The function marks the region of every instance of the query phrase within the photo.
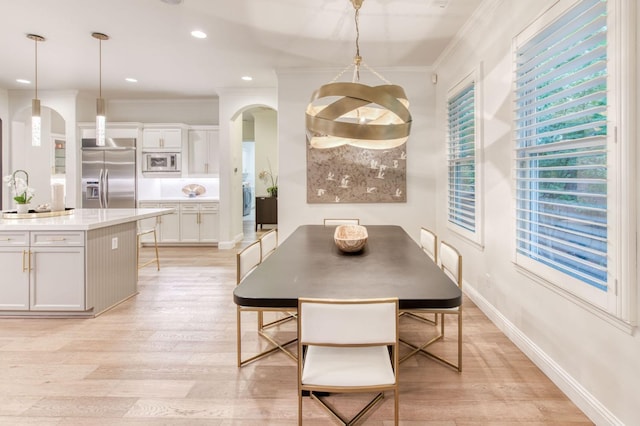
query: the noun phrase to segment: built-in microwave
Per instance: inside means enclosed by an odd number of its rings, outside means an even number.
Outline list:
[[[142,152],[142,173],[155,173],[153,172],[172,173],[174,172],[179,173],[181,170],[181,154],[176,152]]]

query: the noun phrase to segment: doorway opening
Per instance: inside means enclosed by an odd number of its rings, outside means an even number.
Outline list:
[[[269,176],[277,180],[278,166],[277,111],[271,108],[263,106],[255,106],[242,112],[242,220],[244,236],[256,233],[256,198],[269,196],[268,188],[273,186],[270,179],[259,178],[267,172]],[[277,222],[266,226],[270,228],[277,227]]]

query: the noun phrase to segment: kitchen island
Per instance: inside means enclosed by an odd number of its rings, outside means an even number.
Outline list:
[[[93,317],[137,294],[137,221],[172,213],[174,209],[166,208],[152,209],[75,209],[72,214],[50,217],[22,219],[0,219],[0,316],[40,316]]]

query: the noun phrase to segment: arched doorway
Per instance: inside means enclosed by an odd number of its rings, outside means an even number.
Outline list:
[[[60,183],[66,186],[66,167],[67,163],[66,152],[67,143],[66,138],[66,122],[61,113],[50,107],[43,105],[41,109],[41,146],[32,146],[31,123],[31,107],[24,108],[14,115],[11,122],[11,139],[12,143],[9,158],[9,165],[6,174],[11,173],[18,169],[26,171],[29,175],[29,185],[35,189],[35,194],[32,201],[33,206],[50,201],[51,183]],[[10,201],[7,208],[13,206]]]
[[[253,235],[255,231],[256,210],[255,197],[264,197],[270,195],[267,190],[277,185],[278,166],[277,114],[274,109],[263,106],[257,106],[246,109],[242,114],[242,177],[243,205],[242,213],[243,231],[244,235]],[[278,224],[266,224],[262,227],[274,227]]]

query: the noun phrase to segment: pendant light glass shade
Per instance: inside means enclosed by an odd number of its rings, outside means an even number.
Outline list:
[[[32,146],[41,147],[41,106],[37,91],[38,89],[37,64],[37,48],[38,42],[46,41],[44,37],[34,34],[27,34],[27,37],[35,42],[35,96],[32,100],[31,134],[32,138]]]
[[[106,114],[105,101],[102,97],[101,90],[101,60],[102,56],[101,51],[101,44],[103,40],[108,40],[109,36],[101,33],[93,32],[91,37],[98,39],[100,48],[99,53],[99,96],[96,103],[96,146],[105,146],[106,130]]]
[[[96,129],[96,145],[101,146],[105,146],[106,128],[106,124],[105,103],[103,98],[98,98],[97,100]]]
[[[322,86],[313,93],[306,110],[306,126],[307,138],[313,148],[334,148],[345,144],[368,149],[389,149],[404,144],[409,137],[412,119],[408,108],[409,102],[402,87],[392,84],[367,66],[362,60],[359,50],[359,10],[364,0],[350,0],[355,10],[356,40],[356,54],[353,63],[346,68],[331,82]],[[378,86],[370,86],[359,83],[360,71],[363,66],[386,84]],[[353,69],[352,82],[336,82],[349,69]]]
[[[32,136],[32,146],[41,146],[41,107],[39,99],[33,99],[32,102],[31,132]]]

